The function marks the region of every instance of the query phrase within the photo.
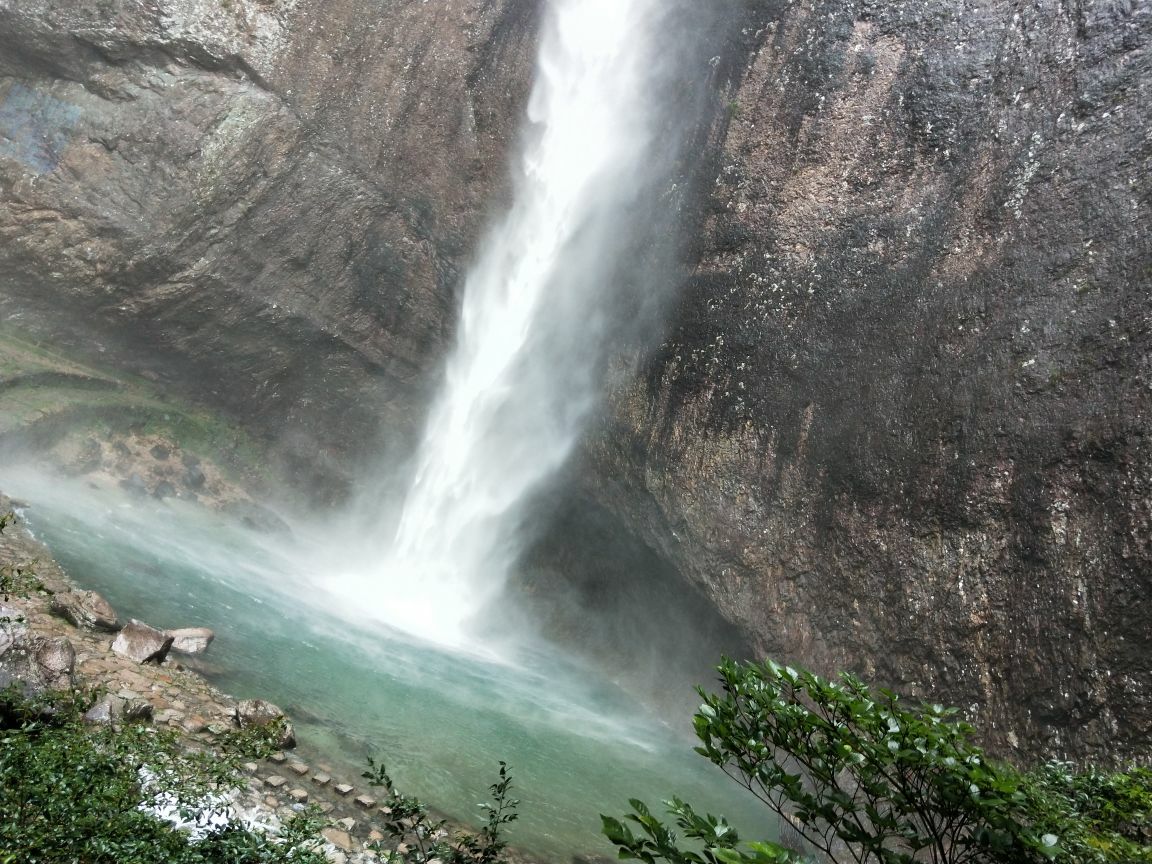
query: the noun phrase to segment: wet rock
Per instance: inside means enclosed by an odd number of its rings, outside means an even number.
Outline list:
[[[117,635],[111,646],[113,652],[139,663],[159,663],[164,660],[173,642],[173,638],[165,632],[132,618]]]
[[[90,437],[80,444],[71,462],[67,467],[69,473],[78,475],[87,474],[99,469],[102,464],[103,452],[100,443]]]
[[[50,608],[53,614],[61,617],[80,629],[116,632],[120,626],[117,614],[105,598],[93,591],[70,590],[53,595]]]
[[[378,802],[377,800],[367,795],[360,795],[354,799],[354,803],[361,808],[368,810],[374,808]]]
[[[264,784],[272,788],[277,789],[287,784],[288,780],[284,777],[279,775],[270,775],[263,780]]]
[[[183,628],[166,631],[173,639],[171,650],[186,654],[201,654],[205,652],[215,638],[214,631],[208,628]]]
[[[267,726],[274,723],[282,723],[281,733],[277,745],[283,748],[290,748],[295,746],[294,732],[291,725],[282,709],[272,703],[258,699],[239,701],[234,711],[234,718],[237,724],[242,728]]]
[[[301,788],[294,788],[289,791],[288,795],[295,803],[304,804],[308,802],[309,798],[309,793],[305,790]]]
[[[342,797],[345,797],[349,795],[354,791],[354,787],[349,784],[342,784],[334,785],[333,790]]]
[[[183,473],[182,480],[185,486],[192,490],[197,491],[201,490],[206,484],[206,476],[198,464],[188,466]]]
[[[141,497],[148,496],[150,493],[147,484],[143,478],[139,473],[133,472],[126,478],[119,481],[119,486],[131,494]]]
[[[291,535],[292,531],[289,525],[275,513],[269,509],[252,501],[241,500],[229,503],[224,509],[228,513],[239,518],[242,523],[251,529],[260,533],[282,535]]]
[[[326,774],[320,773],[312,776],[311,781],[313,783],[320,786],[328,786],[331,782],[331,777]]]
[[[149,451],[152,457],[160,461],[167,461],[171,454],[171,449],[167,446],[163,444],[156,444]]]
[[[153,498],[162,499],[172,497],[176,497],[177,493],[176,487],[169,480],[161,480],[152,491]]]

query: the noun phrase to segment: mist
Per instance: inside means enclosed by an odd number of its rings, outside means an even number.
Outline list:
[[[674,286],[676,176],[686,136],[700,117],[699,89],[710,69],[687,41],[693,35],[678,4],[646,0],[556,0],[547,7],[519,155],[512,167],[512,202],[480,244],[463,287],[457,334],[399,497],[392,495],[395,460],[389,457],[366,485],[349,522],[368,535],[357,543],[356,564],[329,579],[330,590],[354,598],[390,624],[436,642],[461,646],[477,640],[476,620],[496,601],[547,520],[546,502],[601,401],[607,363],[652,334]]]

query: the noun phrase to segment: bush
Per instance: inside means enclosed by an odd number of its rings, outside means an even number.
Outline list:
[[[81,722],[85,700],[73,695],[28,701],[11,689],[0,693],[0,855],[0,863],[40,864],[81,861],[87,864],[144,864],[321,864],[325,860],[313,847],[317,823],[306,816],[285,827],[279,840],[233,825],[198,840],[139,808],[150,796],[148,777],[155,788],[174,792],[181,807],[190,810],[206,796],[237,785],[234,759],[215,754],[186,752],[173,734],[134,724],[115,731],[109,727],[89,728]]]
[[[386,852],[388,861],[415,864],[429,864],[437,861],[449,864],[497,864],[507,846],[501,829],[519,818],[516,809],[520,802],[510,796],[512,780],[507,764],[500,761],[498,780],[489,787],[491,802],[481,804],[487,815],[484,827],[476,834],[461,833],[450,843],[445,821],[432,818],[425,804],[417,798],[401,794],[396,788],[384,765],[378,765],[370,758],[368,771],[362,774],[373,786],[383,787],[387,796],[382,809],[388,813],[383,827],[399,848],[408,848],[407,853],[388,850],[380,844],[375,845],[378,851]]]
[[[1152,860],[1136,833],[1148,825],[1149,793],[1148,772],[1077,775],[1054,768],[1028,775],[990,760],[972,742],[973,728],[955,718],[955,710],[936,705],[905,706],[893,692],[872,690],[848,673],[835,682],[772,662],[744,665],[725,660],[720,667],[722,695],[706,694],[694,721],[700,752],[773,811],[813,849],[832,861],[956,864],[968,862],[1119,861]],[[602,816],[604,834],[618,847],[620,858],[676,864],[773,864],[803,860],[803,853],[767,841],[740,848],[736,832],[721,818],[697,815],[686,803],[674,798],[667,806],[684,833],[701,851],[681,848],[676,835],[637,800],[625,821]],[[640,826],[639,835],[627,823]]]

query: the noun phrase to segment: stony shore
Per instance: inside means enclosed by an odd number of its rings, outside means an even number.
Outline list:
[[[212,686],[173,651],[158,661],[141,662],[125,654],[123,642],[113,651],[115,632],[130,622],[80,621],[80,627],[61,616],[61,599],[90,597],[55,561],[48,549],[32,537],[18,519],[0,534],[0,566],[13,567],[30,565],[45,590],[13,594],[3,599],[4,615],[16,623],[5,624],[7,636],[0,638],[0,677],[39,678],[42,686],[78,688],[105,693],[92,713],[94,722],[117,722],[126,716],[174,730],[189,747],[213,749],[217,739],[237,727],[237,709],[246,704]],[[248,818],[274,828],[309,805],[318,807],[328,822],[322,833],[326,855],[333,864],[367,864],[387,858],[387,853],[370,847],[386,839],[380,826],[387,811],[380,808],[375,792],[357,779],[338,777],[322,758],[294,746],[263,761],[245,764],[246,777],[235,804]],[[12,634],[34,646],[31,671],[13,662]],[[12,501],[0,494],[0,514],[12,511]]]

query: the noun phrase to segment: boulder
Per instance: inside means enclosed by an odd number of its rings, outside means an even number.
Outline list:
[[[107,724],[123,721],[140,721],[153,719],[154,707],[148,702],[138,697],[124,698],[118,695],[105,695],[92,706],[84,715],[84,721],[92,725]]]
[[[140,474],[134,472],[128,478],[119,480],[119,486],[131,494],[142,497],[146,496],[150,493],[147,484]]]
[[[198,464],[188,466],[184,472],[182,478],[185,485],[192,490],[200,490],[206,485],[206,476]]]
[[[235,708],[234,717],[237,724],[242,728],[266,726],[273,723],[282,722],[282,732],[276,743],[283,748],[293,748],[296,743],[293,729],[282,709],[272,703],[257,699],[240,701]]]
[[[23,622],[23,612],[15,607],[0,603],[0,655],[4,652],[12,641],[25,632],[26,628]]]
[[[133,618],[118,634],[111,647],[115,653],[140,663],[159,663],[164,660],[174,641],[172,636]]]
[[[52,638],[30,634],[22,624],[7,623],[0,626],[0,690],[14,684],[26,695],[32,695],[50,690],[67,690],[74,684],[75,651],[70,641],[63,637]]]
[[[117,613],[101,595],[92,591],[77,591],[73,590],[54,594],[51,603],[52,613],[65,619],[80,629],[114,632],[120,628]]]
[[[186,654],[203,654],[215,638],[214,632],[208,628],[182,628],[167,631],[169,635],[173,637],[172,650]]]
[[[76,655],[73,645],[66,637],[50,637],[36,636],[31,638],[34,644],[33,656],[47,687],[54,690],[65,690],[71,688],[74,682],[74,674]]]

